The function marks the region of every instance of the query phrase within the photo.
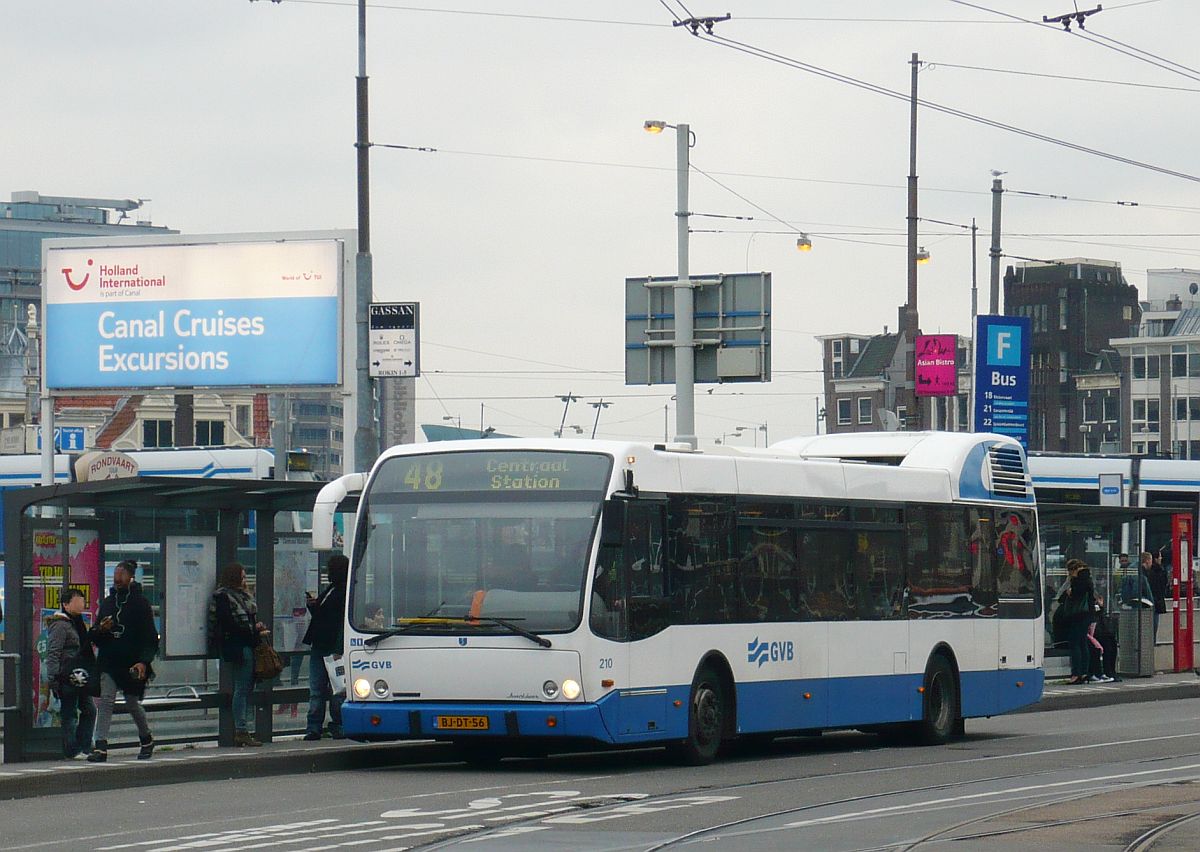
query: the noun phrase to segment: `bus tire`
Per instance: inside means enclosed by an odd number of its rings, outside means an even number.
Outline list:
[[[669,754],[676,762],[691,766],[707,765],[715,759],[720,748],[727,725],[728,704],[725,683],[719,674],[706,664],[698,670],[694,678],[688,704],[688,735],[686,739],[668,747]]]
[[[958,685],[954,670],[944,656],[938,655],[932,657],[925,673],[923,700],[923,719],[916,725],[917,741],[927,745],[943,744],[951,740],[960,728],[960,706]]]

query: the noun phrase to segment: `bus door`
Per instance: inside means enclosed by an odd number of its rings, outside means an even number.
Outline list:
[[[660,736],[666,722],[667,690],[672,661],[665,651],[663,631],[669,623],[670,611],[666,590],[664,545],[666,505],[664,501],[639,499],[626,504],[622,566],[624,574],[625,606],[627,617],[627,641],[624,645],[627,676],[620,692],[619,735],[623,737]]]

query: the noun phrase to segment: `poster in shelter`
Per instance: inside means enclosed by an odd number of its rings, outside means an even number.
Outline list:
[[[273,605],[274,621],[272,629],[274,648],[280,652],[301,652],[307,649],[301,641],[308,627],[309,615],[306,604],[306,591],[317,592],[319,581],[319,566],[317,554],[311,549],[311,538],[306,535],[279,535],[276,539],[274,555],[274,596]]]
[[[165,586],[164,657],[197,657],[206,655],[208,647],[207,628],[208,603],[216,585],[216,536],[167,536],[165,542]]]

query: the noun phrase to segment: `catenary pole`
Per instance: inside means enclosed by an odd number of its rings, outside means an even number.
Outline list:
[[[677,147],[677,246],[678,276],[674,291],[675,335],[674,347],[676,380],[676,430],[675,441],[696,447],[694,388],[694,301],[689,272],[689,224],[688,203],[689,153],[691,134],[689,124],[679,124],[676,129]]]
[[[369,374],[369,339],[368,320],[369,306],[373,298],[373,273],[370,243],[368,85],[366,66],[366,0],[358,0],[358,74],[356,78],[357,156],[357,173],[358,241],[356,261],[355,337],[356,355],[355,359],[356,423],[353,446],[354,451],[353,470],[369,470],[379,452],[379,440],[376,430],[374,383]]]
[[[990,290],[989,313],[996,316],[1000,313],[1000,270],[1001,248],[1001,207],[1003,188],[1001,179],[997,176],[992,182],[992,239],[989,253],[990,259]]]

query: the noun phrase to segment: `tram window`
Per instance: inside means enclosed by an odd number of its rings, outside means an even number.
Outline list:
[[[827,529],[809,528],[798,531],[798,549],[803,579],[802,609],[810,620],[839,621],[854,619],[856,610],[853,589],[852,536],[849,528],[831,528]]]
[[[902,549],[902,533],[898,530],[891,531],[866,529],[854,531],[854,552],[852,558],[852,590],[857,618],[864,620],[884,620],[904,617],[902,606],[904,581],[903,565],[900,556]]]

